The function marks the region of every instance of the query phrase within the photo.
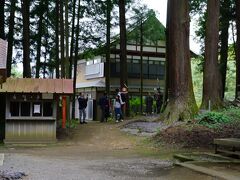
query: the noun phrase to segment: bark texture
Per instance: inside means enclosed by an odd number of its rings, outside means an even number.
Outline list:
[[[64,35],[65,31],[64,30],[64,12],[63,8],[64,10],[63,6],[64,7],[63,3],[65,2],[61,1],[59,2],[60,4],[60,38],[61,36],[60,40],[60,44],[61,50],[60,48],[61,56],[61,78],[65,78],[66,74],[65,73],[65,62],[64,57],[65,59],[64,42],[64,38],[65,40]]]
[[[197,107],[193,91],[190,60],[189,37],[189,28],[190,24],[188,0],[168,0],[168,6],[167,35],[167,56],[168,70],[167,74],[168,78],[168,94],[169,100],[167,106],[164,112],[164,119],[170,122],[181,120],[189,120],[195,115],[197,111]]]
[[[106,30],[106,64],[105,69],[106,85],[106,91],[109,96],[110,92],[110,44],[111,22],[111,11],[112,9],[111,0],[107,0],[106,2],[107,4],[106,21],[107,19]]]
[[[127,83],[127,79],[128,75],[127,70],[127,60],[126,39],[126,26],[125,9],[125,0],[119,0],[119,7],[120,25],[120,84],[121,88],[128,84]]]
[[[236,0],[236,16],[237,32],[237,41],[236,50],[237,48],[236,53],[237,51],[236,56],[236,93],[235,97],[238,98],[240,98],[240,0]]]
[[[14,20],[15,16],[16,4],[16,0],[12,0],[11,3],[10,11],[9,26],[9,30],[7,38],[8,42],[8,46],[7,59],[7,77],[10,77],[11,75],[12,56],[13,52],[13,46],[14,36],[13,38],[14,30],[14,26],[15,22]]]
[[[221,73],[222,89],[222,99],[224,99],[225,90],[226,82],[227,62],[228,58],[228,41],[229,35],[228,31],[230,24],[230,22],[229,24],[231,14],[230,13],[230,8],[231,2],[228,0],[224,0],[221,6],[220,10],[221,16],[220,20],[221,26],[221,34],[220,39],[221,43],[220,56],[220,69]]]
[[[37,50],[36,65],[36,78],[39,78],[40,68],[40,62],[41,54],[42,38],[42,33],[43,35],[42,31],[43,32],[42,30],[43,26],[42,28],[43,24],[43,15],[44,11],[43,13],[44,8],[43,5],[44,1],[40,1],[40,5],[39,3],[40,9],[39,14],[38,29],[37,45]]]
[[[4,24],[4,16],[5,18],[4,14],[4,10],[5,0],[1,0],[0,3],[0,37],[1,39],[5,39]]]
[[[218,109],[222,104],[222,90],[221,75],[219,70],[218,61],[218,52],[219,30],[219,0],[208,0],[207,9],[206,35],[205,44],[205,60],[204,64],[203,81],[203,95],[201,108],[204,109],[211,109],[209,110]]]
[[[74,99],[72,103],[72,119],[76,118],[75,117],[75,102],[76,90],[75,86],[76,87],[77,70],[78,53],[78,49],[79,45],[78,40],[79,40],[80,24],[81,6],[80,7],[81,0],[78,0],[78,4],[77,19],[76,34],[75,33],[76,41],[74,53],[75,57],[74,55],[74,67],[73,84],[73,95]]]
[[[29,25],[30,27],[29,18],[29,12],[30,4],[29,0],[22,0],[22,7],[23,25],[23,59],[23,77],[25,78],[29,78],[31,77],[30,60],[30,34]]]
[[[60,65],[59,60],[59,0],[56,0],[56,8],[55,6],[56,12],[55,11],[56,15],[56,20],[55,24],[56,22],[55,30],[56,38],[55,36],[56,42],[55,46],[56,50],[56,78],[59,78],[60,74],[59,76],[60,72],[59,74],[59,63]]]

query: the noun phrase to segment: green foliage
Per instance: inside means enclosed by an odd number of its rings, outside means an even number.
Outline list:
[[[139,97],[133,97],[135,98],[131,98],[129,102],[130,104],[130,106],[140,106],[140,104],[141,102]]]
[[[199,108],[200,104],[201,105],[202,96],[202,92],[203,76],[202,69],[199,67],[203,67],[200,65],[202,62],[201,56],[200,58],[192,59],[191,63],[192,71],[193,86],[196,102]]]
[[[228,58],[227,67],[226,82],[225,95],[225,99],[228,100],[232,100],[235,98],[235,94],[236,74],[236,70],[235,57],[234,52],[233,45],[230,45],[229,48]],[[192,59],[191,63],[192,75],[194,92],[197,104],[200,107],[202,99],[202,94],[203,74],[203,68],[204,58],[203,56],[199,56],[196,58]]]
[[[232,123],[238,121],[240,121],[240,109],[238,108],[227,108],[229,109],[224,109],[224,110],[220,112],[214,111],[203,113],[199,115],[196,117],[197,123],[207,127],[210,128],[217,128],[222,125],[225,124]]]
[[[72,120],[67,120],[66,124],[66,128],[71,128],[75,129],[79,123],[78,119],[70,119]]]

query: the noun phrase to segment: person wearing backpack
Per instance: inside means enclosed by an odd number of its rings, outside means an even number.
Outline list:
[[[116,122],[123,121],[121,118],[122,116],[121,104],[120,100],[120,96],[118,94],[115,98],[114,107],[115,116],[115,120]]]
[[[118,96],[119,101],[121,105],[121,115],[120,119],[123,120],[123,118],[125,110],[125,100],[126,102],[125,94],[121,93],[119,89],[117,87],[116,92],[116,96]]]

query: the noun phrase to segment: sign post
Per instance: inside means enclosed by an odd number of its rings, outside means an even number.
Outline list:
[[[0,69],[6,69],[7,55],[7,48],[8,44],[7,41],[0,39]]]
[[[4,81],[5,83],[6,77],[6,70],[7,54],[7,48],[8,44],[7,41],[5,41],[1,39],[0,40],[0,87]]]

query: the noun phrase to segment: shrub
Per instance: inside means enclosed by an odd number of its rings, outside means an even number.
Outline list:
[[[223,114],[225,113],[212,111],[210,112],[209,112],[198,115],[196,119],[197,119],[198,124],[200,124],[207,127],[211,128],[215,128],[219,126],[220,124],[227,123],[231,121],[231,117],[230,119],[227,115]]]

